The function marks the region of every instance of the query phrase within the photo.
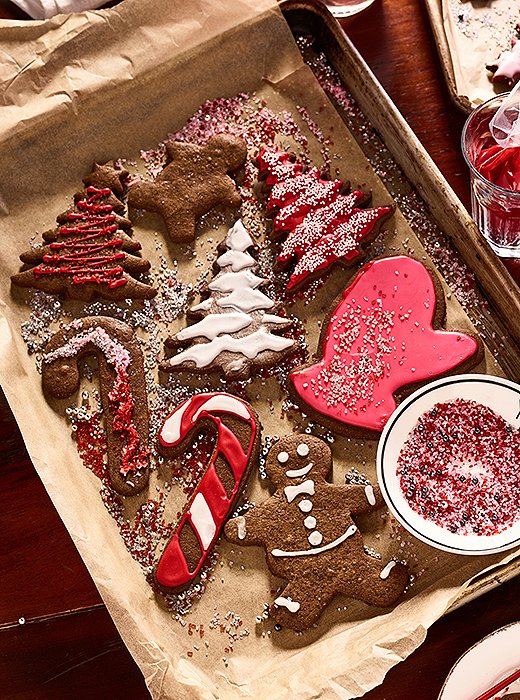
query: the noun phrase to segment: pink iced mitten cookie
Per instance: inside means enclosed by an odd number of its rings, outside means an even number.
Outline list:
[[[492,82],[504,82],[508,87],[512,87],[517,82],[520,77],[520,40],[513,38],[510,50],[506,50],[500,55],[496,61],[486,66],[488,70],[492,73]]]
[[[182,454],[199,431],[204,427],[208,428],[215,434],[216,440],[214,449],[194,493],[188,501],[180,518],[158,561],[155,571],[155,579],[160,588],[178,591],[185,589],[198,575],[209,552],[219,536],[225,520],[232,511],[254,463],[258,459],[261,429],[258,417],[249,404],[229,394],[217,392],[197,395],[181,404],[164,422],[159,432],[159,450],[165,457],[172,457]]]
[[[110,317],[86,317],[76,321],[56,333],[46,346],[42,361],[42,382],[44,393],[48,396],[60,399],[69,397],[78,390],[80,381],[78,364],[81,358],[91,355],[97,356],[100,382],[100,392],[107,436],[108,474],[112,487],[121,495],[134,495],[143,490],[148,483],[148,445],[149,417],[142,351],[132,329],[124,323]]]
[[[275,575],[288,581],[287,587],[275,598],[270,612],[275,622],[298,631],[308,629],[337,594],[343,594],[371,605],[386,607],[395,603],[408,584],[408,571],[404,565],[391,561],[385,565],[364,552],[363,538],[351,517],[380,508],[384,505],[379,489],[361,485],[333,485],[325,481],[332,468],[331,450],[325,442],[310,435],[293,435],[282,438],[270,449],[266,464],[267,472],[276,489],[275,493],[262,504],[231,520],[225,525],[225,537],[237,545],[258,545],[265,548],[268,568]]]
[[[133,254],[142,247],[128,235],[131,231],[131,223],[121,215],[125,208],[109,188],[90,187],[76,195],[74,207],[57,216],[58,228],[44,233],[43,237],[47,244],[22,254],[19,258],[30,268],[12,276],[11,281],[18,286],[38,289],[48,293],[64,295],[70,298],[88,301],[98,297],[112,300],[135,299],[150,299],[158,293],[149,285],[135,278],[149,270],[151,263]]]
[[[219,270],[215,277],[207,286],[204,300],[188,311],[188,316],[198,321],[180,331],[166,342],[167,347],[177,350],[176,354],[163,361],[160,366],[164,372],[186,371],[204,374],[211,372],[219,372],[227,378],[247,379],[256,371],[277,365],[296,348],[295,340],[281,336],[292,324],[290,319],[276,314],[280,307],[260,289],[268,281],[257,275],[258,264],[251,254],[254,243],[239,219],[230,230],[216,264]]]
[[[229,175],[240,170],[246,162],[247,150],[245,142],[240,138],[226,134],[220,134],[210,138],[204,146],[183,142],[168,142],[165,147],[170,161],[153,182],[140,181],[130,187],[128,198],[128,202],[131,207],[155,212],[161,215],[164,220],[168,233],[174,242],[189,242],[195,240],[197,220],[216,206],[222,206],[233,209],[240,207],[241,199],[234,181]]]
[[[278,267],[286,268],[295,260],[295,265],[287,286],[288,291],[295,292],[313,279],[330,271],[332,265],[338,264],[349,267],[364,257],[363,249],[377,234],[383,222],[393,214],[394,206],[365,208],[371,198],[370,194],[358,190],[348,191],[350,185],[341,181],[324,179],[317,168],[305,170],[301,164],[286,153],[275,148],[264,148],[258,156],[259,176],[271,188],[267,202],[267,211],[275,215],[273,223],[273,238],[283,240],[277,260]]]
[[[403,389],[457,370],[461,372],[478,363],[483,353],[477,338],[457,331],[448,332],[434,329],[443,322],[445,313],[444,298],[440,286],[422,263],[405,256],[379,259],[366,264],[343,293],[341,300],[333,310],[320,342],[322,359],[315,364],[296,370],[290,374],[290,390],[293,397],[314,419],[342,434],[360,434],[365,437],[375,437],[383,428],[396,406],[396,397]]]

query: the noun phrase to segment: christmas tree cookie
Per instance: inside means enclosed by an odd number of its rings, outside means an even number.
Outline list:
[[[46,245],[23,253],[19,258],[29,268],[11,277],[12,283],[17,286],[38,289],[48,293],[64,295],[70,298],[88,301],[98,297],[111,300],[134,299],[150,299],[157,293],[150,285],[136,279],[140,274],[149,270],[151,263],[133,254],[142,247],[129,236],[132,224],[123,216],[124,206],[110,188],[91,186],[76,195],[74,206],[57,217],[58,227],[43,234]]]
[[[477,339],[465,333],[435,329],[443,322],[445,313],[444,298],[440,286],[423,264],[409,257],[400,256],[380,259],[367,263],[343,293],[340,301],[333,309],[320,341],[321,360],[290,373],[290,391],[294,399],[316,420],[336,431],[347,435],[360,432],[366,437],[376,437],[396,407],[396,397],[403,395],[403,390],[454,371],[462,372],[478,363],[482,355],[482,349]]]
[[[383,222],[393,214],[394,206],[365,208],[371,199],[370,195],[359,190],[348,191],[350,185],[341,181],[324,179],[317,168],[305,170],[301,164],[286,153],[275,148],[264,148],[258,156],[259,176],[271,188],[267,202],[267,212],[273,214],[273,238],[282,240],[280,253],[277,259],[278,267],[285,269],[296,261],[287,286],[288,291],[295,292],[313,279],[330,271],[332,265],[339,264],[348,267],[357,262],[363,257],[363,249],[377,234]]]
[[[258,264],[250,253],[254,246],[253,241],[239,219],[229,231],[221,253],[216,262],[219,271],[207,287],[208,297],[188,311],[188,316],[198,321],[181,331],[167,341],[167,346],[180,351],[161,363],[161,369],[166,372],[185,371],[201,373],[218,372],[229,378],[246,379],[256,370],[274,366],[295,349],[295,340],[278,335],[293,324],[289,319],[278,315],[279,306],[259,289],[267,281],[256,274]]]

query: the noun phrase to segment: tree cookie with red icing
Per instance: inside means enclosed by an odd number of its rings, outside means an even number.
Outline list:
[[[444,295],[436,276],[418,261],[406,256],[376,259],[365,265],[345,290],[339,302],[334,304],[328,323],[323,327],[319,351],[322,358],[314,364],[297,369],[289,375],[289,390],[294,399],[313,419],[341,434],[377,438],[396,406],[396,400],[420,384],[446,374],[463,372],[479,363],[483,353],[479,340],[471,335],[457,331],[438,330],[445,317]]]
[[[199,575],[208,555],[219,536],[225,521],[232,512],[253,466],[258,460],[260,445],[261,427],[257,414],[248,403],[227,393],[217,392],[196,395],[180,405],[167,417],[158,433],[159,452],[169,458],[183,455],[201,429],[208,429],[215,437],[215,446],[202,472],[199,483],[187,502],[159,558],[154,571],[154,578],[160,589],[171,591],[181,591],[187,588]]]
[[[265,547],[267,566],[272,574],[289,582],[272,603],[270,613],[275,622],[297,631],[304,631],[314,624],[336,595],[342,594],[379,607],[392,606],[402,594],[409,581],[408,570],[403,564],[392,561],[385,564],[364,552],[363,538],[352,517],[382,508],[384,504],[379,488],[360,484],[334,485],[325,481],[332,468],[331,450],[324,441],[310,435],[292,435],[280,439],[271,449],[266,460],[266,472],[277,490],[264,502],[228,522],[225,527],[225,537],[238,546],[255,545]]]
[[[317,168],[306,169],[292,156],[275,148],[263,148],[257,158],[260,178],[269,189],[266,210],[273,218],[272,238],[281,241],[281,250],[277,258],[277,266],[281,269],[286,269],[294,263],[287,287],[288,292],[294,293],[314,279],[328,273],[336,263],[348,268],[363,259],[365,249],[378,233],[382,224],[392,215],[395,209],[393,205],[367,208],[372,194],[356,190],[349,191],[349,182],[324,179]]]
[[[90,186],[75,196],[75,205],[57,217],[58,227],[43,234],[46,245],[23,253],[19,258],[28,268],[10,278],[15,286],[38,289],[48,293],[62,295],[72,299],[87,301],[97,298],[109,299],[114,301],[126,299],[150,299],[158,293],[153,287],[136,278],[150,269],[150,262],[135,255],[142,245],[130,237],[131,222],[123,216],[124,206],[110,188]]]
[[[144,489],[148,482],[149,468],[148,460],[149,450],[148,446],[149,416],[142,350],[131,327],[115,319],[101,316],[80,318],[54,334],[45,348],[42,360],[42,385],[45,395],[57,399],[69,398],[79,389],[80,382],[79,363],[82,358],[93,355],[97,357],[100,383],[100,393],[106,433],[108,458],[107,462],[108,478],[111,486],[121,495],[135,495]]]
[[[218,206],[234,209],[240,208],[241,198],[231,174],[235,174],[244,166],[247,156],[247,148],[245,142],[238,137],[223,133],[212,137],[203,146],[185,142],[167,142],[165,147],[169,162],[153,182],[143,181],[137,182],[130,187],[128,197],[128,206],[158,213],[163,219],[168,233],[173,242],[180,243],[194,241],[196,234],[196,222],[206,213]]]

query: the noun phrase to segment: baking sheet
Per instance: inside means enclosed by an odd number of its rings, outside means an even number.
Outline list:
[[[188,614],[183,603],[157,600],[145,580],[145,571],[123,546],[120,525],[101,498],[99,480],[82,465],[63,414],[53,412],[42,395],[35,354],[30,355],[21,335],[35,342],[42,336],[26,323],[50,300],[10,289],[8,276],[19,269],[18,257],[65,209],[93,162],[121,156],[132,170],[147,175],[147,161],[141,159],[141,150],[152,149],[170,133],[193,134],[194,119],[234,99],[244,109],[236,116],[227,111],[228,126],[257,137],[255,126],[263,109],[274,115],[278,141],[304,150],[317,165],[330,155],[334,174],[373,191],[373,205],[389,202],[389,194],[305,65],[284,21],[275,9],[259,14],[243,2],[240,18],[217,3],[124,2],[116,9],[32,27],[30,38],[41,49],[40,65],[24,64],[31,49],[14,41],[15,23],[0,28],[0,45],[12,57],[10,81],[19,81],[20,93],[2,126],[0,151],[5,170],[12,175],[0,192],[7,216],[0,221],[6,243],[1,259],[1,383],[21,429],[34,464],[86,564],[124,640],[142,671],[153,697],[357,697],[381,681],[388,669],[420,645],[430,624],[437,619],[476,574],[516,556],[469,559],[440,554],[403,533],[387,515],[366,516],[362,525],[368,541],[386,560],[393,555],[409,561],[415,582],[396,610],[381,612],[339,597],[325,613],[317,628],[299,636],[255,619],[280,583],[266,572],[261,551],[220,544],[215,566],[202,596],[195,596]],[[208,217],[194,246],[174,246],[166,240],[161,222],[147,215],[136,222],[134,235],[153,264],[152,277],[157,280],[171,274],[182,287],[210,277],[216,245],[224,237],[229,222]],[[286,403],[286,393],[272,378],[239,388],[261,414],[265,436],[309,428],[308,421]],[[310,304],[300,301],[287,310],[297,318],[305,319],[307,345],[314,352],[324,310],[346,283],[347,274],[338,270],[319,288]],[[375,482],[375,444],[334,438],[334,481],[342,484],[345,473],[355,467]],[[400,212],[378,243],[373,254],[409,252],[426,261],[430,259]],[[150,329],[137,306],[122,309],[145,341],[160,340],[186,324],[184,308]],[[152,362],[149,400],[158,415],[186,390],[177,380],[160,384]],[[95,304],[87,309],[69,301],[60,306],[58,317],[88,313],[121,313],[113,304]],[[261,203],[250,202],[243,212],[244,221],[261,242],[264,224]],[[472,324],[454,296],[448,292],[448,326],[471,330]],[[247,498],[260,502],[269,494],[269,485],[256,474],[249,483]],[[149,499],[170,482],[169,475],[159,468],[152,477]],[[125,69],[108,76],[112,53],[125,57]],[[140,497],[124,502],[125,515],[132,520],[142,501]],[[64,66],[74,65],[74,80],[58,91]],[[179,484],[171,479],[172,509],[183,499]],[[489,352],[480,370],[502,373]],[[119,29],[115,46],[106,38],[116,25]],[[205,386],[188,382],[191,391]],[[182,17],[190,18],[179,34]],[[293,132],[283,130],[294,121]]]
[[[467,112],[479,104],[496,95],[509,89],[504,83],[493,83],[486,65],[495,63],[502,52],[511,48],[511,39],[517,38],[516,27],[520,20],[519,10],[516,3],[506,0],[485,0],[481,2],[474,0],[426,0],[428,10],[447,83],[452,97],[457,105]]]

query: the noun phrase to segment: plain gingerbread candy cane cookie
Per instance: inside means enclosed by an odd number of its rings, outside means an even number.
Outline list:
[[[165,457],[174,457],[183,453],[201,429],[208,428],[215,433],[216,440],[214,449],[206,465],[197,488],[186,504],[182,514],[159,558],[155,571],[155,579],[160,588],[172,591],[183,591],[197,577],[227,518],[232,511],[251,470],[259,455],[261,428],[257,415],[248,403],[227,393],[216,392],[196,395],[179,406],[164,422],[158,434],[159,450]]]
[[[101,400],[105,422],[108,456],[108,475],[111,486],[121,495],[135,495],[144,489],[148,482],[149,468],[148,460],[149,418],[142,351],[133,331],[127,324],[109,317],[86,317],[75,321],[55,334],[45,348],[42,366],[42,384],[44,392],[47,396],[59,399],[67,398],[78,390],[80,382],[79,363],[82,358],[93,354],[97,357]]]
[[[384,504],[378,487],[359,485],[332,485],[325,480],[332,468],[332,455],[327,444],[313,435],[291,435],[280,439],[271,449],[266,460],[266,470],[277,491],[263,503],[249,510],[245,515],[234,518],[225,525],[225,537],[236,545],[256,545],[264,547],[269,570],[289,583],[273,601],[270,612],[275,622],[297,631],[304,631],[317,621],[322,612],[337,594],[343,594],[371,605],[386,607],[394,604],[403,592],[409,580],[407,567],[392,560],[385,564],[364,552],[363,538],[352,517],[381,508]]]

